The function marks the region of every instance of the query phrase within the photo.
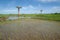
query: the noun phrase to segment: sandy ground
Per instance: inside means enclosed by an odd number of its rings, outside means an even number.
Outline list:
[[[2,25],[0,25],[1,29],[0,27],[0,31],[2,34],[1,39],[0,40],[60,40],[60,22],[49,21],[43,20],[29,19],[20,19],[22,20],[12,22],[10,23],[6,23]]]

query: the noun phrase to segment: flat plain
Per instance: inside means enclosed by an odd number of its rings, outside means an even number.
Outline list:
[[[0,24],[0,28],[1,36],[0,40],[60,40],[60,22],[52,21],[43,20],[31,19],[21,19],[17,21],[17,20],[14,21],[9,23],[7,22],[3,24]]]

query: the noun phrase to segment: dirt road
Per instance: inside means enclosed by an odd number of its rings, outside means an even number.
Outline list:
[[[0,27],[2,34],[2,39],[0,40],[60,40],[60,22],[48,21],[41,20],[29,19],[22,19],[19,21],[15,21],[10,23],[6,23],[2,25],[0,25],[1,29]]]

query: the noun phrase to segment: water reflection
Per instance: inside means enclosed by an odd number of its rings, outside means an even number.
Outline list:
[[[11,16],[6,20],[14,20],[18,19],[18,17],[19,16]],[[19,18],[30,18],[32,17],[26,17],[20,16]]]

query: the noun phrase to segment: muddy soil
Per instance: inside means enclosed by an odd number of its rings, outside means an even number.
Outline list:
[[[0,40],[60,40],[60,22],[50,21],[42,20],[28,19],[22,19],[20,20],[14,22],[8,23],[7,23],[0,25],[1,29],[0,27],[0,31],[2,34],[1,39]]]

